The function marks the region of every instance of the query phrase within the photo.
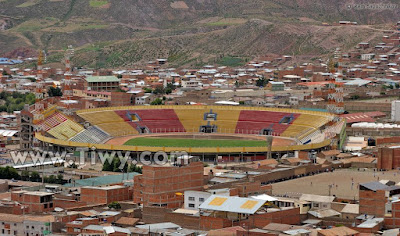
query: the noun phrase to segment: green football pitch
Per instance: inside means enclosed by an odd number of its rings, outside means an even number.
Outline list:
[[[197,139],[181,139],[159,138],[135,138],[126,142],[124,145],[137,146],[145,146],[168,147],[259,147],[266,146],[266,141],[250,140],[227,140],[215,139],[211,140]]]

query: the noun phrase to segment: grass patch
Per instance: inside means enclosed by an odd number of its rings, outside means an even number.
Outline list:
[[[205,25],[212,26],[226,26],[242,24],[246,22],[247,21],[246,19],[236,18],[224,18],[222,19],[214,22],[210,22]]]
[[[107,0],[90,0],[89,5],[90,3],[91,8],[92,7],[98,8],[103,6],[109,3],[108,2]]]
[[[158,138],[136,138],[128,141],[123,145],[138,146],[149,146],[172,147],[257,147],[266,146],[265,141],[251,140],[213,140],[191,139],[180,139]]]
[[[38,31],[56,23],[58,20],[55,18],[47,18],[43,19],[31,19],[33,20],[26,21],[11,29],[12,31],[23,32],[30,31],[28,32],[34,31]]]
[[[21,4],[16,6],[16,7],[21,8],[29,7],[37,4],[41,1],[39,0],[29,0]]]
[[[218,61],[217,60],[217,64],[224,66],[233,67],[242,66],[246,63],[245,62],[242,58],[236,57],[225,56]]]

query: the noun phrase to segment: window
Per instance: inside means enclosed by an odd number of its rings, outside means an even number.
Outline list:
[[[195,208],[195,204],[191,204],[193,203],[189,204],[190,209],[191,208]]]
[[[199,198],[200,203],[201,202],[204,202],[204,198]]]
[[[17,231],[14,231],[14,235],[17,235]]]
[[[2,234],[6,233],[5,232],[4,228],[3,230],[2,228]]]
[[[189,197],[189,201],[194,201],[196,199],[193,197]]]

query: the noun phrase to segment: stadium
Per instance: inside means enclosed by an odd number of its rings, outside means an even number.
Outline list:
[[[330,145],[341,145],[345,137],[345,121],[329,113],[304,110],[232,106],[196,106],[147,106],[113,107],[80,110],[71,115],[67,115],[54,107],[48,109],[43,112],[40,120],[34,120],[37,131],[34,136],[40,145],[55,148],[59,150],[82,148],[115,151],[128,151],[135,153],[146,151],[154,152],[163,151],[169,153],[175,151],[184,151],[192,155],[215,158],[217,156],[228,161],[236,157],[242,158],[246,157],[252,160],[259,159],[265,159],[269,151],[274,155],[279,155],[299,150],[318,150]],[[267,145],[267,137],[272,137],[272,145]]]

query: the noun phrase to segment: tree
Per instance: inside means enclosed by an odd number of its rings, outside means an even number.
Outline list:
[[[4,167],[0,167],[0,178],[3,179],[20,179],[20,175],[18,174],[17,170],[12,167],[8,166]]]
[[[111,162],[110,164],[107,158],[103,165],[102,171],[113,171],[113,166]]]
[[[25,181],[28,181],[30,176],[29,175],[29,171],[25,170],[21,172],[21,179]]]
[[[115,202],[112,202],[109,204],[108,205],[109,208],[112,209],[118,210],[121,209],[121,206],[119,202],[113,201]]]
[[[32,173],[31,171],[30,177],[31,181],[38,182],[41,180],[39,173],[35,171],[33,171]]]
[[[44,182],[49,183],[56,183],[56,181],[57,181],[55,176],[53,175],[51,175],[47,177],[44,177]]]
[[[256,86],[259,87],[266,87],[264,86],[268,84],[268,81],[267,80],[263,78],[259,78],[256,82]]]
[[[63,184],[64,183],[64,179],[62,174],[58,174],[57,176],[56,183],[59,184]]]
[[[113,165],[113,170],[111,171],[116,172],[121,172],[120,166],[121,164],[121,162],[119,158],[115,157],[113,160],[112,167]]]
[[[78,165],[74,163],[73,163],[69,165],[68,168],[77,169],[78,167]]]
[[[55,88],[51,86],[51,87],[48,88],[48,96],[51,97],[61,97],[63,94],[60,88],[57,87]]]
[[[162,105],[163,104],[163,100],[160,98],[156,98],[155,100],[150,103],[150,105]]]
[[[152,89],[150,88],[143,88],[144,92],[147,93],[152,93]]]
[[[175,83],[175,79],[173,79],[171,83],[167,83],[167,87],[165,88],[168,88],[172,90],[176,89]]]
[[[158,94],[162,95],[165,94],[165,90],[164,90],[163,86],[158,86],[154,89],[153,93],[157,95]]]
[[[128,173],[129,172],[133,173],[132,172],[142,173],[142,167],[138,166],[135,164],[131,164],[129,167]]]

